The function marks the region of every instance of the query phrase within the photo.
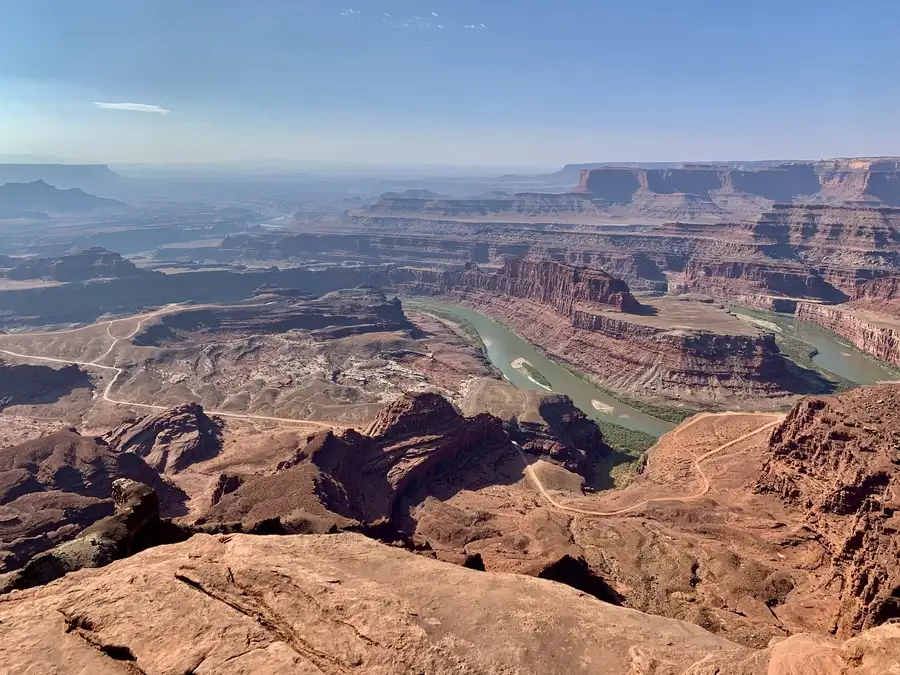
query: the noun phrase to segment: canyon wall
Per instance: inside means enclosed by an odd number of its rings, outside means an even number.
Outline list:
[[[405,289],[416,290],[417,294],[428,295],[442,294],[448,289],[462,289],[535,301],[552,308],[564,316],[573,317],[579,309],[592,308],[602,311],[611,309],[622,312],[639,313],[642,306],[632,295],[627,284],[600,270],[579,268],[554,262],[536,262],[515,260],[506,262],[497,272],[483,271],[475,265],[467,265],[463,270],[443,271],[409,268],[401,268],[391,272],[391,281]]]
[[[769,334],[734,335],[687,328],[665,328],[642,321],[639,314],[649,308],[636,307],[620,289],[618,281],[604,278],[580,293],[582,302],[553,297],[553,288],[569,295],[571,269],[563,265],[518,263],[493,273],[474,268],[459,272],[409,268],[394,269],[390,277],[400,293],[438,297],[475,309],[509,326],[522,338],[556,358],[596,378],[603,385],[649,397],[695,400],[710,404],[773,400],[789,395],[800,385]],[[523,276],[523,267],[534,271]]]
[[[661,195],[672,194],[689,194],[710,198],[712,192],[721,191],[739,192],[773,201],[792,201],[795,197],[817,193],[821,187],[813,164],[796,163],[750,170],[741,170],[712,166],[657,169],[610,167],[583,170],[574,193],[585,194],[608,202],[624,204],[632,202],[641,192]]]
[[[825,328],[850,341],[853,345],[879,359],[895,365],[900,365],[900,329],[882,325],[857,314],[850,308],[839,306],[827,306],[802,302],[797,305],[796,315],[798,319],[810,322]]]

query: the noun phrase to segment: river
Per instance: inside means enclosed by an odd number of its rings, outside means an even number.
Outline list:
[[[772,330],[801,341],[815,348],[818,353],[813,357],[813,361],[818,367],[861,385],[871,385],[879,382],[898,380],[898,372],[888,365],[876,360],[833,333],[814,324],[799,320],[791,315],[741,308],[732,308],[734,312],[762,320],[758,324],[764,330]],[[765,324],[773,324],[774,328]]]
[[[485,345],[489,359],[511,383],[521,388],[568,395],[579,409],[590,417],[647,433],[657,437],[673,428],[673,424],[650,416],[615,399],[580,379],[567,370],[551,361],[505,326],[471,309],[426,298],[416,297],[413,302],[424,308],[432,307],[465,320],[477,331]],[[544,377],[549,384],[549,389],[533,379],[529,378],[527,369],[521,366],[523,359]]]
[[[488,358],[507,380],[518,387],[568,395],[579,409],[590,417],[647,433],[658,437],[675,426],[670,423],[650,416],[611,397],[550,360],[505,326],[469,308],[425,298],[416,297],[413,302],[425,308],[430,307],[465,320],[477,331],[485,345]],[[732,308],[735,312],[755,318],[758,325],[765,330],[790,336],[816,349],[818,353],[812,358],[818,367],[861,385],[867,385],[900,379],[897,371],[865,354],[829,331],[810,323],[797,320],[792,316],[742,308]],[[545,379],[543,383],[523,366],[526,362]]]

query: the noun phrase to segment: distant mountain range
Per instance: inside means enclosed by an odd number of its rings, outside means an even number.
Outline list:
[[[29,183],[37,181],[43,181],[60,189],[78,188],[93,194],[115,197],[130,183],[129,179],[114,172],[107,165],[101,164],[12,163],[0,163],[0,185],[8,183]]]
[[[25,183],[7,183],[0,186],[0,218],[21,218],[44,219],[53,213],[75,214],[88,212],[100,209],[123,207],[123,203],[115,200],[98,197],[87,193],[77,188],[61,190],[41,180]]]

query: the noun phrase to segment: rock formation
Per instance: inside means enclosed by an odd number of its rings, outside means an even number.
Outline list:
[[[401,293],[444,297],[456,303],[472,307],[513,328],[519,336],[557,358],[595,376],[609,386],[669,398],[689,397],[715,402],[739,397],[764,399],[782,397],[804,386],[781,356],[771,334],[730,334],[657,322],[642,321],[638,316],[645,312],[624,283],[605,274],[590,273],[590,281],[580,290],[569,281],[586,272],[556,263],[507,263],[494,274],[474,267],[459,271],[398,268],[391,273],[392,280]]]
[[[130,669],[151,675],[176,672],[241,673],[369,673],[373,675],[412,672],[434,675],[457,673],[589,673],[599,675],[701,674],[760,675],[767,672],[800,675],[873,675],[888,672],[900,649],[897,626],[884,626],[845,643],[810,635],[796,636],[759,652],[742,647],[690,624],[613,606],[551,581],[480,572],[429,560],[350,533],[332,536],[256,537],[245,535],[199,535],[182,544],[155,548],[100,570],[84,571],[44,588],[15,593],[0,600],[0,661],[14,673],[38,667],[49,675],[65,675],[89,669],[99,675]]]
[[[894,319],[890,325],[879,321],[878,315],[867,314],[861,315],[853,311],[853,306],[829,306],[802,302],[797,305],[796,314],[797,318],[823,327],[850,341],[853,345],[881,360],[896,365],[900,365],[900,323]],[[894,318],[889,316],[884,318],[890,320]]]
[[[805,511],[805,524],[825,546],[829,554],[840,605],[834,630],[838,635],[846,636],[900,617],[900,541],[897,536],[900,525],[900,422],[900,389],[891,385],[853,391],[836,398],[811,398],[799,404],[772,436],[771,454],[756,485],[757,491],[777,494],[784,502]]]
[[[112,496],[115,512],[84,529],[75,539],[60,544],[50,550],[34,556],[19,570],[0,576],[0,593],[43,585],[79,569],[103,567],[115,560],[132,555],[142,549],[165,541],[160,541],[163,528],[159,508],[159,499],[155,491],[148,486],[129,479],[116,479],[112,486]]]
[[[62,256],[50,258],[29,258],[21,260],[13,267],[6,269],[4,277],[15,280],[45,279],[60,282],[81,282],[90,280],[140,276],[149,279],[154,276],[145,270],[141,270],[120,255],[101,248],[95,247]]]
[[[120,453],[132,453],[141,457],[153,468],[160,473],[176,473],[190,465],[217,456],[222,444],[222,421],[218,418],[209,418],[199,404],[187,404],[132,422],[126,423],[107,435],[106,439],[113,451]]]
[[[9,210],[44,213],[84,213],[100,209],[121,208],[124,204],[115,200],[96,197],[77,188],[61,190],[40,180],[29,183],[12,183],[0,184],[0,210]]]
[[[561,395],[545,396],[539,404],[539,412],[545,424],[512,420],[509,431],[512,438],[517,441],[525,452],[547,457],[559,463],[569,471],[590,478],[594,462],[611,452],[596,424],[574,405],[568,396]]]
[[[250,298],[259,287],[287,288],[305,292],[317,297],[342,289],[353,289],[361,285],[386,286],[386,276],[383,269],[360,267],[329,267],[322,269],[291,268],[282,270],[278,268],[243,270],[205,270],[174,274],[132,268],[133,264],[100,248],[86,252],[49,259],[30,272],[20,272],[28,277],[61,274],[66,278],[87,278],[60,282],[54,279],[7,287],[0,283],[0,328],[71,323],[90,323],[106,312],[123,314],[134,313],[145,307],[161,306],[178,302],[236,302]],[[5,273],[16,275],[16,266]],[[96,275],[121,275],[96,278]]]
[[[644,194],[689,194],[704,198],[712,202],[716,191],[738,192],[776,202],[792,201],[795,197],[814,194],[820,190],[819,181],[812,164],[795,163],[746,171],[736,169],[715,167],[654,169],[644,169],[611,167],[583,170],[576,191],[613,203],[630,203]]]
[[[163,318],[134,337],[134,343],[141,346],[161,346],[180,342],[185,339],[202,340],[221,335],[231,336],[281,334],[294,330],[306,331],[314,338],[323,341],[374,332],[408,330],[412,328],[398,300],[386,298],[383,293],[369,286],[338,290],[316,297],[295,289],[267,288],[257,289],[252,299],[238,305],[189,309]]]
[[[0,450],[0,571],[17,568],[32,556],[72,537],[84,527],[113,512],[113,484],[117,479],[126,478],[147,484],[158,490],[168,510],[175,511],[185,496],[164,482],[139,456],[129,453],[116,453],[99,439],[81,436],[70,429],[15,446]]]
[[[205,517],[210,522],[256,522],[285,515],[298,510],[318,516],[340,516],[334,522],[357,521],[373,525],[390,520],[399,501],[413,485],[438,468],[451,466],[461,473],[485,455],[514,452],[499,419],[485,414],[465,419],[441,396],[434,394],[404,395],[382,411],[364,435],[349,429],[339,436],[328,430],[312,436],[292,461],[283,463],[274,475],[249,480],[219,501]]]

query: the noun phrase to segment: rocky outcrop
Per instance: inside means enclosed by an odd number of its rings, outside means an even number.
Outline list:
[[[247,481],[231,494],[225,495],[204,518],[210,522],[257,521],[289,514],[298,510],[320,516],[329,515],[371,524],[390,520],[399,501],[413,485],[438,468],[463,472],[469,464],[477,464],[481,456],[497,452],[514,452],[500,420],[487,414],[465,418],[445,399],[434,393],[404,395],[381,411],[364,435],[350,429],[339,435],[328,430],[312,436],[292,461],[282,462],[276,474]]]
[[[131,261],[124,259],[120,254],[96,247],[54,258],[29,258],[21,260],[16,266],[6,270],[5,277],[15,280],[46,279],[61,282],[87,281],[95,279],[142,276],[149,279],[153,277],[152,273],[138,269]]]
[[[187,340],[209,339],[218,335],[241,336],[280,334],[295,330],[306,331],[312,337],[323,341],[375,332],[410,330],[412,326],[405,315],[398,299],[390,299],[373,287],[361,286],[357,288],[337,290],[315,298],[302,290],[266,287],[256,290],[253,299],[238,305],[189,309],[164,317],[134,337],[133,343],[142,346],[164,346]]]
[[[114,482],[119,479],[129,479],[150,485],[160,493],[166,512],[177,513],[186,496],[166,482],[136,454],[114,452],[103,440],[82,436],[68,429],[0,451],[0,571],[18,568],[31,557],[73,537],[86,526],[111,513],[113,508]]]
[[[114,513],[93,523],[72,540],[58,545],[51,550],[34,556],[20,570],[0,576],[0,593],[43,585],[79,569],[102,567],[118,559],[132,555],[142,549],[160,542],[163,526],[160,516],[159,499],[155,491],[148,486],[128,479],[117,479],[112,486],[112,499],[114,506]]]
[[[670,675],[790,673],[794,675],[874,675],[888,672],[900,653],[900,629],[886,625],[845,643],[814,635],[798,635],[760,651],[742,647],[690,624],[614,606],[554,581],[483,572],[434,561],[350,533],[331,536],[259,537],[244,535],[198,535],[186,543],[155,548],[102,569],[75,574],[47,587],[17,593],[0,599],[0,659],[11,672],[40,671],[49,675],[66,675],[87,670],[98,675],[117,674],[129,669],[152,675],[195,671],[219,675],[227,673],[332,673],[357,671],[377,675],[412,672],[434,675],[462,673],[565,673],[601,675]]]
[[[670,290],[706,293],[718,298],[729,299],[744,295],[782,296],[788,299],[805,298],[819,298],[831,301],[847,300],[847,295],[826,280],[820,270],[768,262],[710,260],[697,257],[688,261],[678,279],[678,283]]]
[[[127,423],[107,435],[106,440],[113,451],[120,453],[132,453],[143,458],[152,468],[161,473],[175,474],[195,463],[211,459],[220,452],[222,444],[222,419],[208,417],[199,404],[190,403]]]
[[[508,426],[510,436],[518,443],[525,452],[547,457],[559,463],[569,471],[590,479],[593,468],[593,464],[612,451],[605,442],[598,426],[576,407],[568,396],[560,395],[542,397],[538,407],[538,411],[544,423],[525,422],[513,419]]]
[[[631,203],[641,192],[661,195],[674,194],[692,194],[711,200],[713,192],[720,190],[738,192],[776,202],[789,201],[800,195],[810,195],[819,191],[819,182],[812,164],[795,163],[749,170],[715,167],[650,169],[609,167],[583,170],[575,191],[614,203]]]
[[[577,311],[594,307],[603,310],[610,309],[635,313],[641,311],[641,305],[632,295],[626,283],[600,270],[580,268],[555,262],[536,262],[513,260],[505,263],[502,268],[494,273],[483,271],[474,265],[467,265],[464,270],[438,273],[432,270],[398,269],[390,273],[394,283],[424,295],[444,293],[448,288],[495,294],[535,301],[548,306],[565,316],[573,316]]]
[[[756,486],[758,492],[777,494],[786,504],[805,510],[805,525],[814,532],[829,554],[834,577],[843,581],[837,586],[840,605],[834,629],[838,635],[846,636],[900,617],[900,541],[896,535],[900,526],[900,407],[900,387],[882,386],[853,391],[835,398],[815,398],[802,401],[772,435],[768,458]]]
[[[850,341],[853,345],[879,359],[895,365],[900,365],[900,329],[884,324],[880,324],[870,315],[862,315],[855,313],[851,307],[822,305],[800,302],[797,307],[796,314],[797,318],[823,327]]]

